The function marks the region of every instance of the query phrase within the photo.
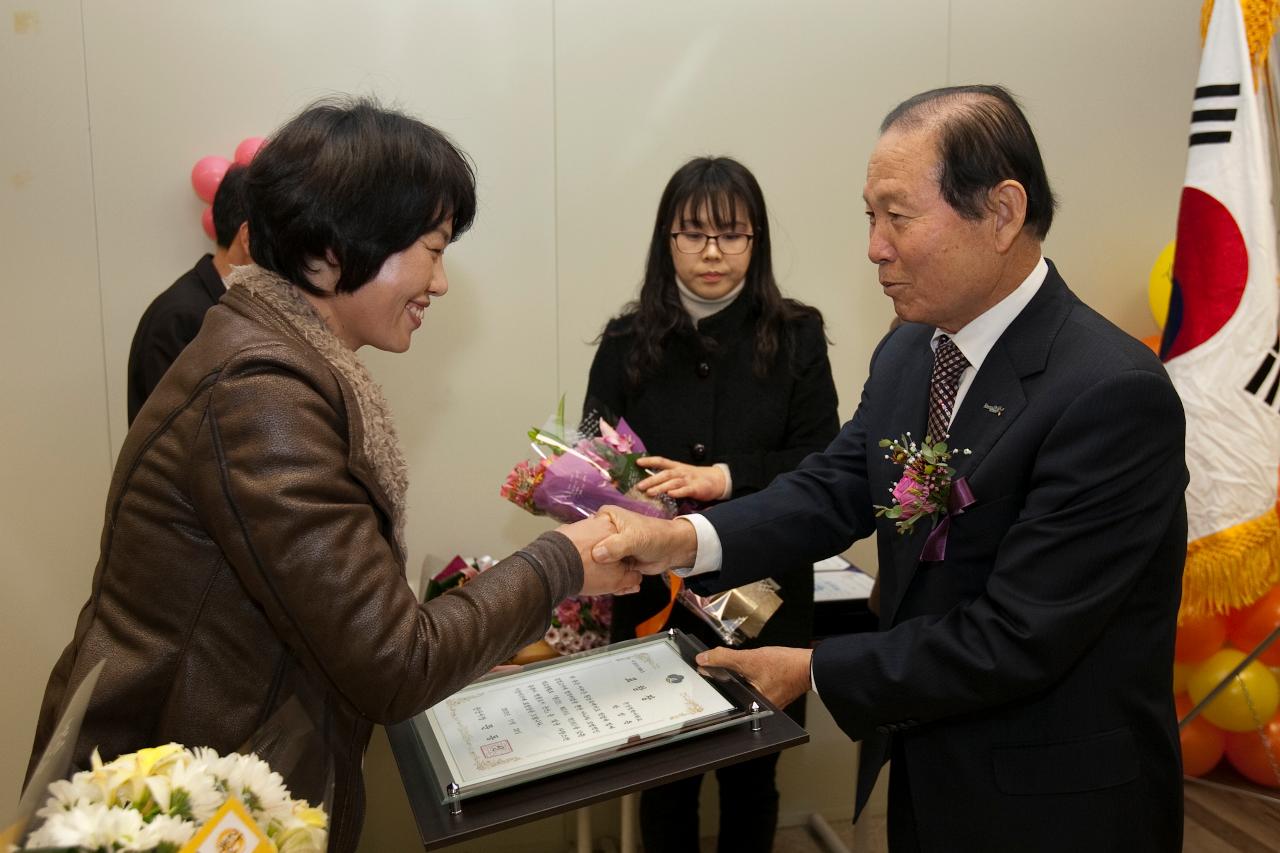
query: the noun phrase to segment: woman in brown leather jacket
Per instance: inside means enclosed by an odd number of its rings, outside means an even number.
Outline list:
[[[79,735],[73,761],[84,767],[94,747],[105,757],[171,741],[237,752],[292,697],[310,720],[286,735],[307,738],[301,761],[264,751],[296,796],[330,804],[330,851],[355,850],[364,812],[361,762],[373,725],[401,722],[444,698],[546,632],[553,606],[566,596],[631,590],[639,577],[590,563],[589,547],[609,530],[606,520],[590,519],[543,535],[457,592],[421,605],[405,581],[404,508],[406,468],[383,394],[354,353],[363,345],[403,353],[433,298],[448,290],[442,254],[472,223],[476,205],[474,174],[466,158],[441,133],[407,116],[360,101],[315,104],[280,129],[249,166],[246,190],[254,265],[236,268],[228,292],[146,402],[126,438],[110,485],[98,565],[72,640],[49,677],[34,745],[33,766],[74,688],[99,659],[106,662]]]

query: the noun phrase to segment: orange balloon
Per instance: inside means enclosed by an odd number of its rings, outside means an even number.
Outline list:
[[[1158,356],[1162,340],[1162,334],[1158,333],[1144,337],[1140,340]]]
[[[1280,713],[1258,730],[1235,733],[1229,733],[1226,737],[1226,754],[1231,765],[1240,773],[1254,783],[1272,788],[1280,788]]]
[[[1179,731],[1184,775],[1200,776],[1215,768],[1223,756],[1227,735],[1209,722],[1199,715]],[[1194,705],[1188,696],[1184,694],[1175,698],[1178,719],[1182,720]]]
[[[1232,614],[1228,620],[1228,634],[1231,644],[1242,651],[1249,652],[1255,648],[1274,630],[1280,625],[1280,585],[1277,585],[1255,603]],[[1257,658],[1268,666],[1280,666],[1280,640],[1276,640]]]
[[[1200,662],[1208,658],[1221,648],[1226,640],[1227,628],[1225,619],[1220,616],[1212,615],[1203,619],[1189,620],[1177,627],[1175,651],[1175,660],[1186,663]]]

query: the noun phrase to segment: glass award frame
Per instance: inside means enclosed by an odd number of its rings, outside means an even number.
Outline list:
[[[463,800],[746,723],[756,730],[773,709],[741,679],[723,668],[698,668],[693,658],[706,647],[697,639],[672,628],[666,632],[524,666],[519,670],[488,675],[413,718],[410,728],[429,765],[441,803],[459,814]]]

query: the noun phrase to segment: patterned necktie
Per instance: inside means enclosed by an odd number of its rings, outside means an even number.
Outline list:
[[[956,395],[962,374],[970,363],[948,335],[940,335],[937,340],[930,390],[928,425],[928,435],[931,442],[936,443],[947,438]]]

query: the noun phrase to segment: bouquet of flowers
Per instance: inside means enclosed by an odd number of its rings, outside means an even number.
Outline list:
[[[623,419],[618,419],[616,427],[599,417],[588,418],[578,429],[567,429],[564,420],[564,400],[562,396],[554,418],[542,428],[531,429],[528,434],[536,457],[517,464],[500,489],[501,496],[535,515],[547,515],[561,522],[570,523],[592,515],[605,505],[616,505],[638,513],[661,518],[673,518],[677,513],[676,503],[667,497],[650,498],[634,488],[651,473],[639,467],[636,460],[646,454],[644,445]]]
[[[123,755],[104,764],[95,749],[89,770],[50,784],[45,805],[35,813],[44,822],[27,837],[23,851],[148,851],[174,853],[198,850],[207,839],[216,844],[233,844],[238,837],[241,845],[215,849],[254,849],[265,842],[281,853],[323,853],[327,843],[327,818],[323,810],[292,798],[281,777],[255,755],[230,754],[222,757],[210,748],[191,749],[172,743]]]
[[[536,458],[517,463],[500,489],[501,496],[534,515],[547,515],[567,524],[590,516],[606,505],[613,505],[658,518],[669,518],[696,507],[680,505],[666,496],[650,498],[634,487],[652,473],[639,467],[637,460],[647,454],[643,442],[621,417],[614,426],[598,414],[590,414],[577,429],[567,429],[564,420],[564,400],[562,396],[555,416],[542,428],[528,431]],[[709,596],[700,596],[684,586],[679,578],[669,574],[664,577],[672,592],[668,606],[646,622],[664,623],[676,600],[709,625],[725,644],[738,645],[755,636],[782,603],[773,581],[761,581]],[[558,607],[546,640],[562,654],[607,644],[611,619],[607,596],[567,600]]]

